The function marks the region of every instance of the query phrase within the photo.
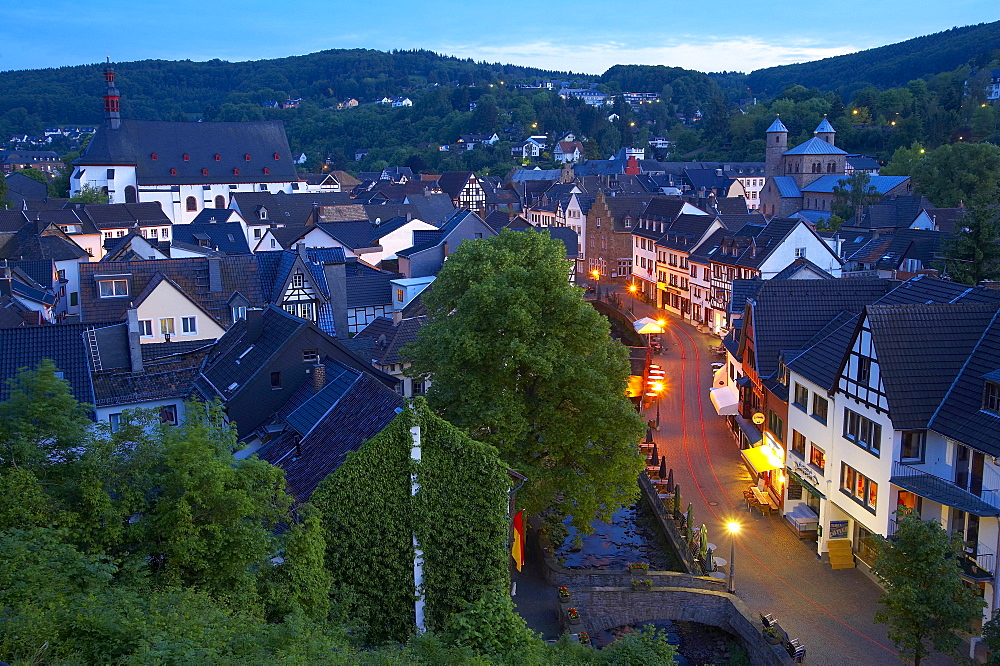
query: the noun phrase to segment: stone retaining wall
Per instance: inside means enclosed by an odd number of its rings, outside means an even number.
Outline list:
[[[643,498],[655,517],[664,535],[670,543],[675,553],[688,574],[697,575],[702,573],[701,567],[695,560],[693,555],[687,547],[687,543],[669,512],[658,495],[657,490],[646,474],[639,474],[639,486]]]

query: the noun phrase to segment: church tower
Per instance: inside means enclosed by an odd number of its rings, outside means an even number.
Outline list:
[[[115,85],[115,72],[109,63],[105,69],[104,74],[107,86],[107,90],[104,96],[104,103],[105,119],[109,128],[114,130],[119,128],[121,124],[120,107],[120,94]]]
[[[775,120],[767,130],[767,139],[765,165],[765,176],[769,178],[784,175],[782,156],[787,149],[787,144],[788,130],[777,116]]]
[[[835,145],[835,135],[836,131],[830,123],[824,113],[824,118],[814,131],[814,136],[832,145]]]

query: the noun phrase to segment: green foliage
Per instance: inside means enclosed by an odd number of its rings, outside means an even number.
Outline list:
[[[978,284],[982,281],[1000,279],[1000,211],[994,206],[979,204],[967,208],[960,222],[961,226],[943,246],[945,272],[955,281],[972,285]]]
[[[914,165],[912,175],[915,191],[924,195],[936,205],[943,207],[955,207],[961,202],[968,204],[994,205],[1000,200],[1000,147],[985,143],[977,144],[961,142],[950,145],[945,145],[927,153]]]
[[[515,612],[514,605],[505,589],[487,592],[480,600],[468,604],[466,609],[451,616],[449,625],[451,634],[455,643],[460,646],[467,646],[483,656],[506,659],[520,651],[536,649],[542,645],[540,638],[528,628],[523,619]]]
[[[582,299],[581,290],[568,284],[564,245],[544,234],[507,232],[491,239],[465,242],[451,255],[425,299],[430,318],[419,339],[404,350],[413,360],[413,374],[434,376],[427,401],[439,414],[477,439],[495,445],[504,461],[530,479],[517,498],[532,514],[553,506],[565,515],[571,512],[579,529],[587,530],[595,516],[609,516],[614,510],[633,501],[638,490],[634,480],[643,467],[636,445],[646,427],[624,394],[629,371],[624,347],[608,337],[609,323]]]
[[[38,182],[48,186],[49,180],[48,176],[39,170],[32,167],[29,167],[17,170],[13,173],[19,173]]]
[[[917,164],[924,156],[926,152],[922,144],[915,141],[908,147],[900,147],[896,149],[891,158],[879,172],[882,175],[887,175],[908,176],[913,173]]]
[[[106,204],[110,202],[109,195],[94,186],[85,183],[77,192],[74,196],[70,197],[69,201],[74,202],[102,204]]]
[[[982,638],[987,647],[989,655],[986,662],[990,666],[996,666],[1000,665],[1000,611],[994,610],[992,618],[988,622],[984,623],[982,630]]]
[[[871,185],[871,176],[866,171],[857,171],[839,181],[833,188],[834,200],[833,210],[837,211],[837,215],[843,218],[855,216],[859,219],[864,208],[877,202],[882,197],[877,189]]]
[[[879,552],[873,570],[885,589],[879,604],[883,607],[876,613],[875,622],[887,624],[889,637],[899,649],[901,658],[911,660],[917,665],[933,651],[954,654],[962,642],[956,632],[968,631],[975,620],[981,615],[985,602],[977,593],[964,585],[958,559],[964,556],[960,541],[952,538],[933,520],[923,521],[911,511],[902,509],[897,512],[898,524],[892,540],[880,539]]]
[[[354,453],[316,489],[311,500],[322,512],[327,548],[326,561],[337,588],[350,605],[350,614],[357,622],[365,640],[372,643],[404,639],[414,630],[413,535],[417,537],[424,559],[424,588],[428,628],[444,631],[449,617],[489,592],[509,587],[507,539],[509,524],[505,509],[509,478],[494,448],[475,441],[432,413],[421,400],[406,409],[389,426]],[[411,440],[410,427],[415,424],[421,425],[421,463],[410,461]],[[415,473],[421,489],[411,498],[410,474]]]

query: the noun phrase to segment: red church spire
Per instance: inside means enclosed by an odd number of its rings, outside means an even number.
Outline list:
[[[114,83],[115,77],[115,72],[109,60],[104,72],[105,80],[107,84],[107,90],[104,96],[104,105],[105,117],[110,129],[116,129],[121,125],[120,108],[120,94]]]

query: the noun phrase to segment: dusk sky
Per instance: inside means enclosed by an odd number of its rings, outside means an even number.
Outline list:
[[[99,62],[109,55],[114,62],[148,59],[252,60],[305,54],[330,48],[421,49],[476,59],[598,74],[615,64],[660,64],[709,71],[733,70],[748,71],[768,66],[813,60],[892,43],[958,26],[1000,20],[996,0],[953,0],[944,6],[922,0],[844,0],[834,3],[773,2],[755,3],[720,0],[701,5],[671,1],[599,2],[580,0],[576,2],[457,2],[445,0],[429,3],[312,2],[155,0],[125,2],[118,0],[83,5],[62,0],[40,3],[5,2],[0,14],[6,32],[0,42],[0,70],[41,68]]]

